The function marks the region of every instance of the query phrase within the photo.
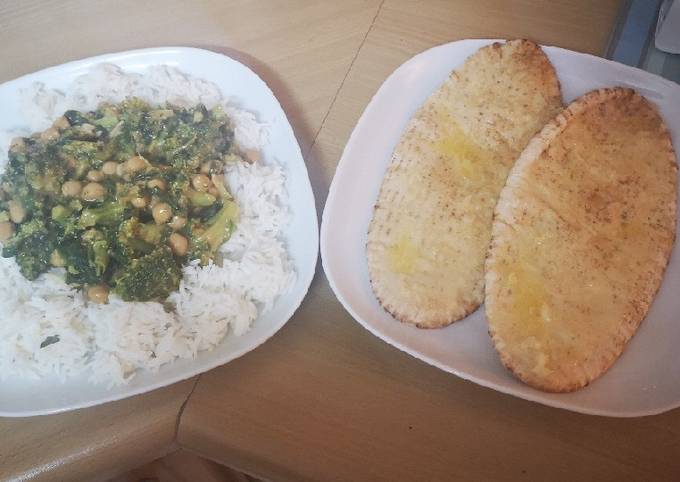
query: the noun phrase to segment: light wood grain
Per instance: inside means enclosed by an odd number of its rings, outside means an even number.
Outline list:
[[[0,419],[0,480],[103,480],[162,456],[174,449],[175,432],[179,412],[195,383],[195,378],[147,394],[93,408],[49,416],[13,419]]]
[[[205,459],[184,450],[178,450],[143,466],[134,469],[107,482],[148,482],[152,481],[165,482],[259,482],[258,480],[210,460]]]

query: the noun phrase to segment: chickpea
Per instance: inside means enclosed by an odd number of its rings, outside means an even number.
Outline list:
[[[212,184],[210,180],[206,175],[202,174],[197,174],[192,177],[192,185],[196,191],[203,192],[207,191]]]
[[[45,142],[53,140],[58,138],[59,136],[59,132],[55,127],[51,127],[46,130],[40,134],[40,139]]]
[[[203,174],[209,174],[212,168],[213,162],[214,161],[208,161],[204,163],[201,166],[200,172]]]
[[[0,222],[0,241],[5,241],[13,236],[15,231],[14,226],[11,222]]]
[[[103,180],[104,178],[103,172],[99,170],[90,170],[87,174],[86,178],[90,181],[95,182],[99,182]]]
[[[255,149],[246,149],[242,152],[250,163],[255,163],[260,161],[261,157],[261,156],[259,151]]]
[[[103,185],[96,182],[89,182],[82,190],[81,196],[83,200],[88,201],[93,201],[102,200],[106,194],[106,190]]]
[[[119,177],[123,177],[125,173],[126,169],[126,165],[125,163],[121,163],[117,165],[116,170],[116,175]]]
[[[174,116],[175,114],[173,110],[169,109],[156,109],[149,112],[148,113],[150,119],[156,121],[160,120],[164,120]]]
[[[65,182],[62,186],[62,195],[69,197],[75,197],[80,194],[82,189],[82,185],[80,181],[71,180]]]
[[[224,176],[222,175],[211,175],[211,180],[213,184],[218,190],[219,192],[223,194],[227,194],[227,190],[224,183]]]
[[[108,302],[109,288],[105,285],[95,285],[88,288],[87,293],[89,300],[95,303],[101,304],[105,304]]]
[[[50,264],[55,267],[62,267],[66,266],[66,262],[59,252],[56,249],[51,253],[50,258]]]
[[[166,188],[166,184],[164,180],[157,178],[150,180],[147,185],[150,189],[157,188],[163,192]]]
[[[186,225],[187,221],[187,219],[183,217],[179,216],[173,216],[172,220],[168,223],[168,226],[172,228],[174,230],[178,230],[182,228]]]
[[[119,165],[117,162],[113,161],[108,161],[103,164],[102,169],[103,174],[106,175],[111,176],[117,174],[117,170]]]
[[[82,124],[77,128],[81,135],[88,136],[95,136],[96,134],[96,128],[94,125],[87,123],[83,124]]]
[[[188,247],[188,242],[187,238],[177,233],[172,233],[169,238],[168,242],[174,254],[178,256],[183,256],[187,253]]]
[[[129,173],[134,173],[145,169],[147,165],[147,161],[143,157],[139,156],[134,156],[129,158],[125,164],[125,170]]]
[[[61,116],[55,120],[52,125],[52,127],[57,129],[59,130],[63,130],[69,127],[70,127],[70,123],[66,117],[62,116]]]
[[[22,223],[26,216],[26,210],[20,202],[14,200],[10,200],[8,204],[8,208],[10,220],[16,224]]]
[[[133,207],[138,208],[143,208],[147,206],[148,204],[148,200],[144,197],[136,197],[130,200]]]
[[[152,214],[154,221],[158,224],[163,224],[169,221],[173,215],[172,208],[166,203],[158,203],[153,206],[152,210]]]
[[[26,151],[26,145],[23,137],[17,137],[13,139],[12,140],[10,146],[10,151],[18,153],[22,153]]]

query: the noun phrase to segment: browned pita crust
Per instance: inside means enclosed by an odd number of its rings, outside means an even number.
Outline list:
[[[637,329],[659,287],[674,241],[676,216],[677,168],[670,137],[664,122],[651,104],[631,89],[615,88],[593,91],[574,102],[543,129],[529,144],[511,171],[496,208],[492,232],[492,242],[486,266],[486,308],[490,334],[505,366],[526,383],[542,390],[558,392],[573,391],[586,385],[606,371],[622,353],[625,345]]]
[[[477,308],[483,300],[483,268],[490,235],[493,209],[510,167],[534,134],[561,109],[561,95],[554,69],[540,47],[526,40],[514,40],[504,44],[498,43],[482,48],[468,59],[425,103],[410,121],[395,151],[382,185],[368,233],[367,254],[369,272],[374,293],[384,308],[399,320],[425,328],[442,327],[465,316]]]

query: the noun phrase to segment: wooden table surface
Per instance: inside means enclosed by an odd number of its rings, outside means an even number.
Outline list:
[[[236,361],[191,380],[123,401],[55,416],[0,420],[0,479],[77,480],[104,479],[155,458],[179,446],[253,474],[278,480],[680,480],[680,410],[642,419],[613,419],[579,415],[520,400],[467,382],[418,361],[378,340],[352,320],[337,302],[319,268],[307,298],[289,323],[266,344]],[[69,1],[0,0],[0,82],[54,64],[101,53],[161,45],[189,45],[226,53],[247,64],[270,85],[290,118],[303,151],[321,212],[332,176],[346,140],[367,102],[389,73],[416,53],[443,42],[472,37],[527,37],[540,42],[597,54],[603,53],[619,6],[618,0],[460,0],[456,1],[356,0],[336,2],[290,1]]]

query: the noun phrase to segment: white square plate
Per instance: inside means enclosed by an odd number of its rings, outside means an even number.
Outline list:
[[[676,355],[680,341],[680,254],[676,245],[660,291],[639,331],[630,342],[622,356],[607,373],[587,388],[568,394],[550,394],[533,389],[515,379],[501,364],[487,333],[487,325],[483,307],[459,322],[441,330],[422,330],[396,321],[379,306],[370,287],[365,252],[368,227],[382,180],[393,151],[409,119],[428,97],[468,56],[494,40],[463,40],[433,48],[412,58],[401,66],[385,81],[366,108],[352,134],[337,168],[323,214],[321,233],[321,248],[323,265],[331,286],[341,302],[353,317],[376,336],[419,359],[481,385],[526,399],[583,413],[627,417],[655,414],[680,406],[680,358]],[[592,89],[616,85],[632,87],[658,106],[671,131],[676,148],[680,148],[680,86],[646,72],[592,56],[553,47],[543,47],[557,71],[566,104]]]
[[[36,380],[9,379],[0,384],[0,416],[28,416],[58,412],[95,405],[136,395],[188,378],[223,364],[246,353],[260,345],[282,327],[293,314],[306,294],[314,274],[318,253],[318,225],[315,204],[306,167],[292,129],[278,101],[264,82],[246,66],[224,55],[193,48],[170,47],[130,51],[94,57],[46,69],[5,83],[0,86],[0,131],[21,127],[22,114],[19,99],[19,91],[38,81],[43,82],[47,88],[64,88],[94,65],[105,62],[115,64],[130,72],[141,72],[153,65],[169,65],[189,74],[215,83],[226,97],[270,126],[268,142],[262,147],[263,158],[276,160],[284,169],[292,219],[284,234],[297,276],[294,286],[277,300],[273,308],[255,320],[250,331],[240,337],[228,336],[211,352],[201,352],[194,360],[179,360],[164,366],[156,373],[145,371],[138,373],[129,384],[110,389],[87,382],[87,375],[64,382],[50,379]]]

